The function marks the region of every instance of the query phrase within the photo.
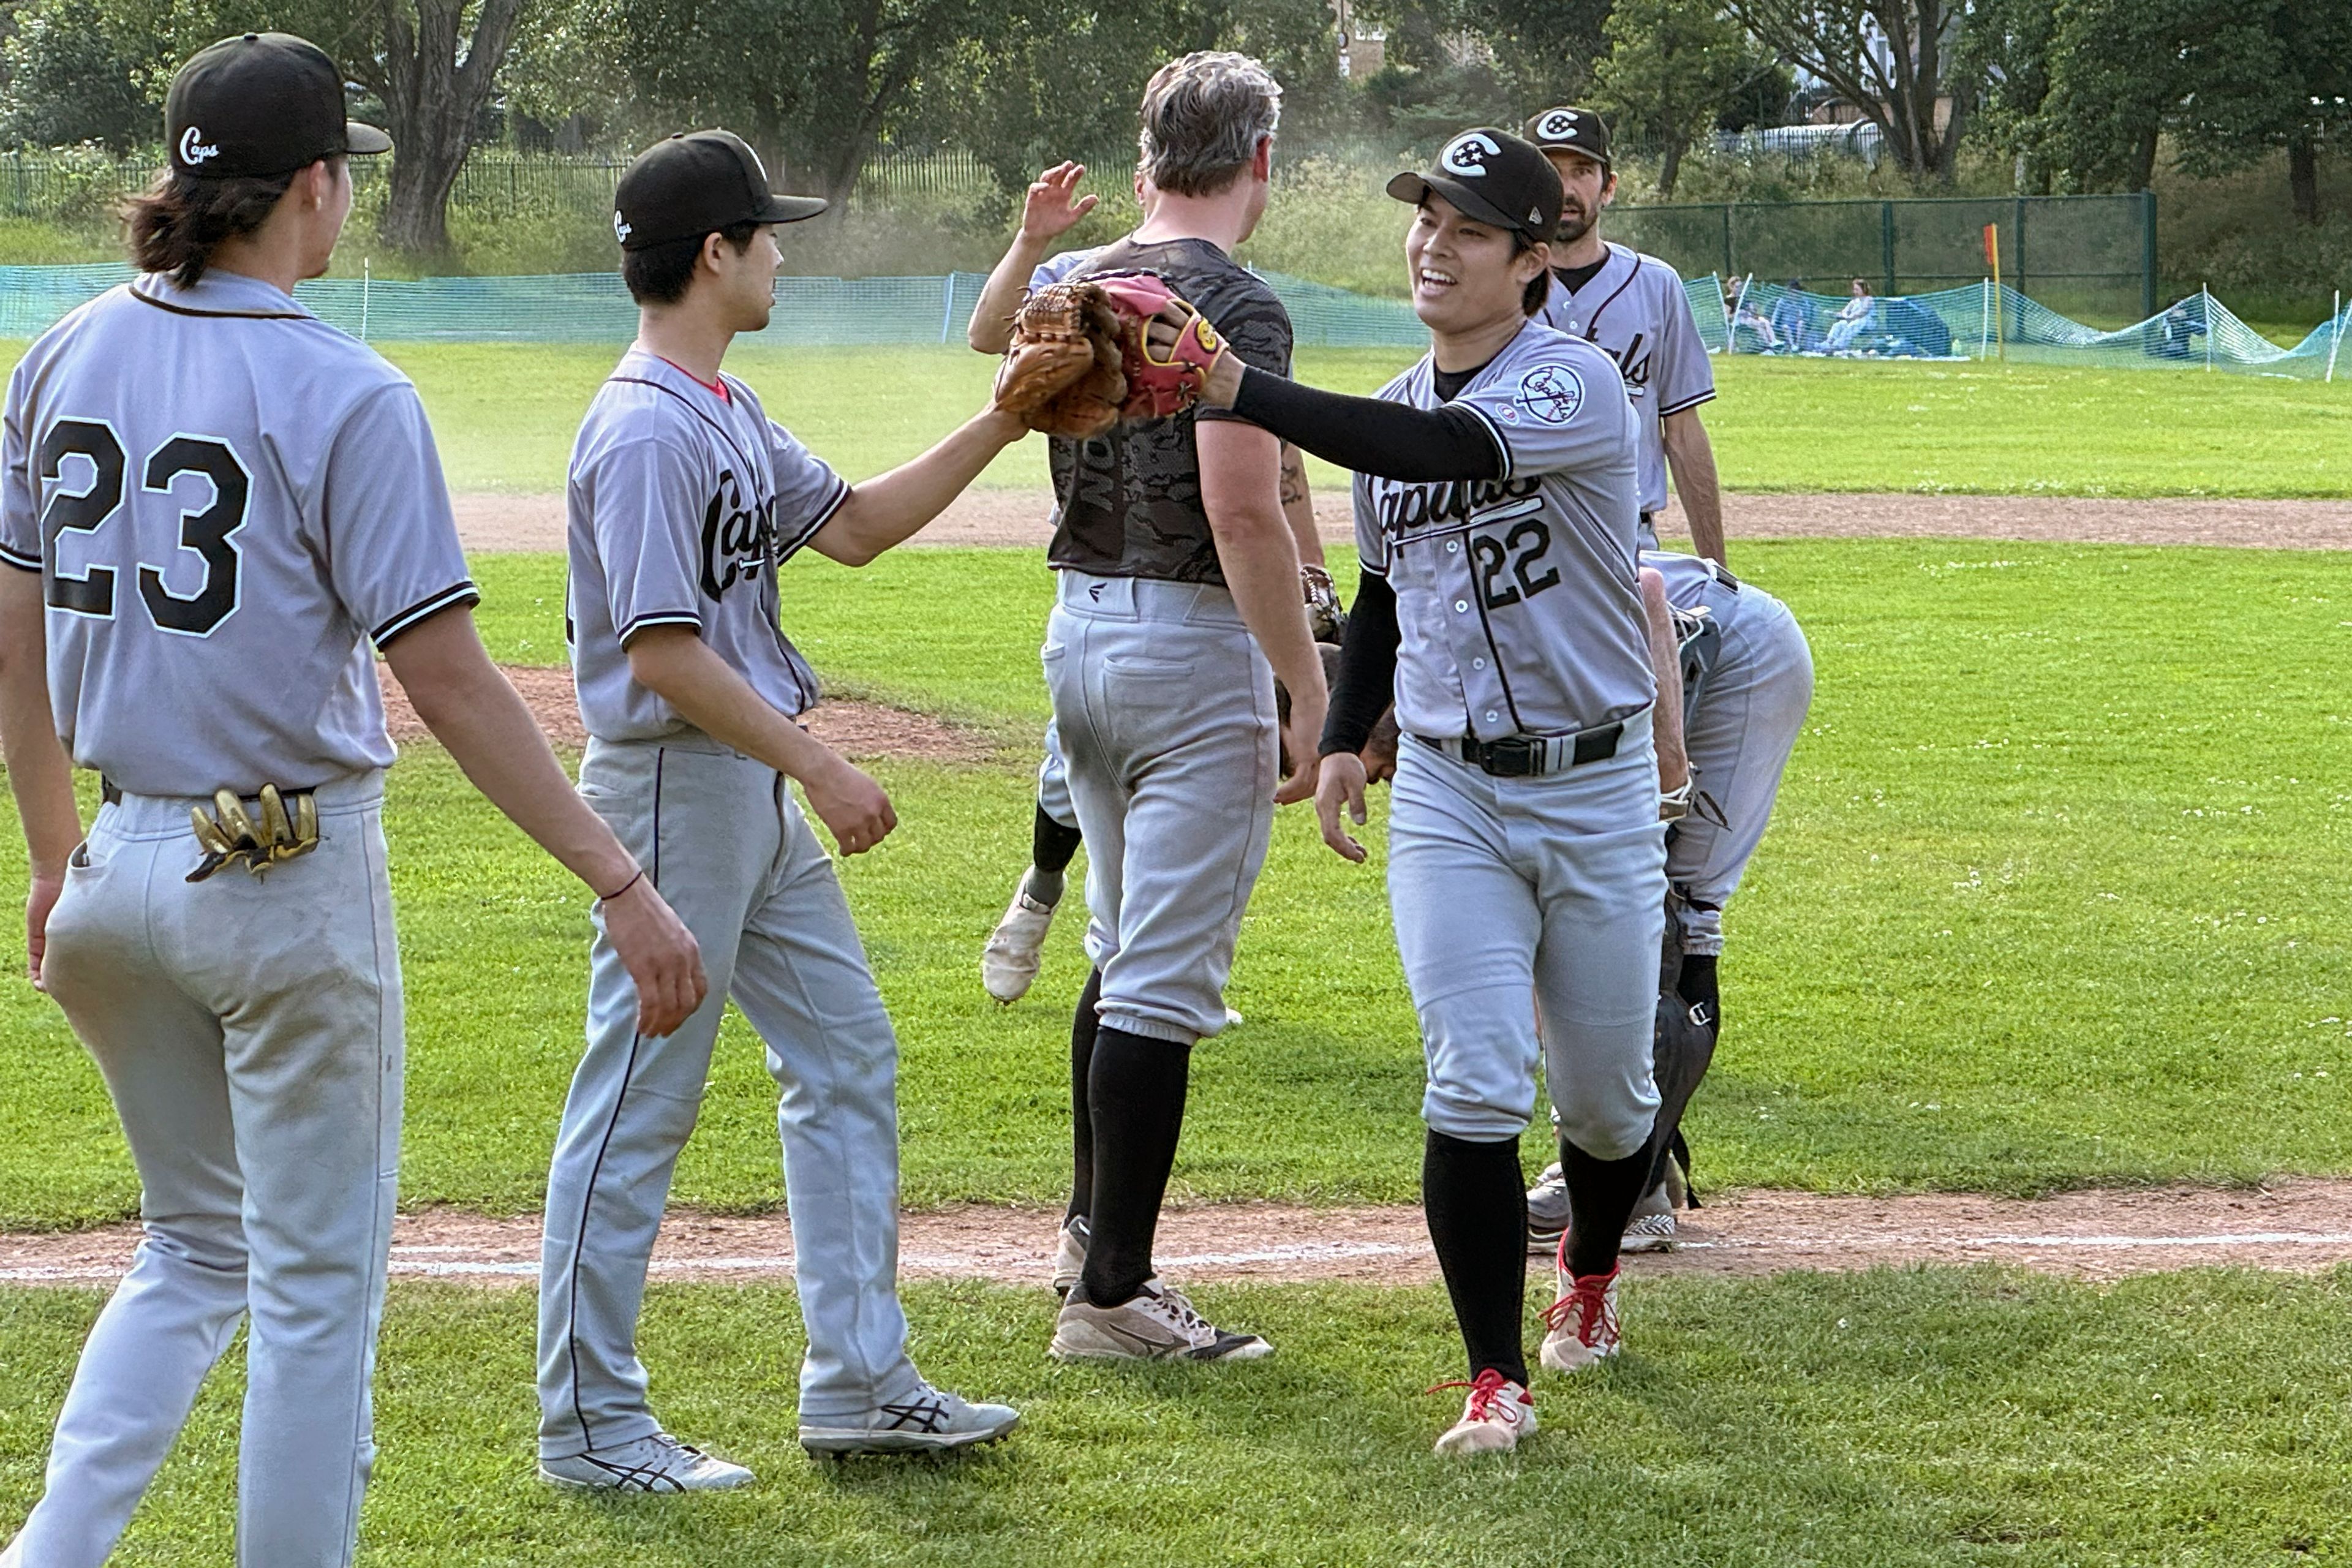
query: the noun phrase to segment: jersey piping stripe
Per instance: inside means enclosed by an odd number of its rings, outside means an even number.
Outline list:
[[[1500,481],[1512,478],[1513,463],[1511,451],[1507,439],[1489,416],[1476,405],[1454,404],[1476,419],[1496,447],[1501,471],[1494,477]]]
[[[0,543],[0,563],[37,574],[43,570],[43,562],[39,555],[26,555]]]
[[[445,610],[457,606],[478,605],[481,596],[475,584],[467,580],[443,590],[390,617],[371,634],[371,640],[380,648],[419,623]]]
[[[247,311],[205,310],[173,303],[156,299],[133,287],[126,290],[131,297],[151,306],[174,314],[196,318],[307,321],[315,320],[307,310],[268,311]]]
[[[1588,342],[1596,342],[1598,325],[1605,310],[1630,288],[1639,274],[1643,264],[1641,257],[1636,253],[1633,263],[1625,278],[1595,309],[1587,320],[1584,336]]]
[[[788,543],[780,543],[776,564],[780,565],[804,546],[839,510],[848,497],[852,486],[836,477],[835,489],[825,503],[814,512],[812,520],[800,534]]]
[[[616,632],[616,639],[625,645],[640,631],[647,627],[660,626],[687,626],[701,630],[702,623],[699,615],[693,612],[658,611],[638,616]]]

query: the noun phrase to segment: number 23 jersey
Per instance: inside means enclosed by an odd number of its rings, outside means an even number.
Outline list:
[[[249,796],[263,783],[304,789],[394,760],[371,653],[436,614],[476,601],[429,427],[413,385],[378,355],[259,279],[214,270],[190,289],[148,275],[77,309],[34,343],[10,379],[0,452],[0,563],[43,576],[47,670],[57,731],[75,760],[136,795],[203,796],[225,786]]]
[[[1364,570],[1386,576],[1396,598],[1401,635],[1394,703],[1402,730],[1432,738],[1564,734],[1633,714],[1654,700],[1634,563],[1639,520],[1639,425],[1613,361],[1593,345],[1532,321],[1450,400],[1477,416],[1505,457],[1499,479],[1412,483],[1358,475],[1354,489],[1355,528]],[[1377,394],[1426,410],[1445,405],[1427,356]]]

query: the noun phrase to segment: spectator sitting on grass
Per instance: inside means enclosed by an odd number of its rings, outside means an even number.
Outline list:
[[[1811,336],[1802,278],[1791,278],[1779,298],[1774,301],[1769,313],[1769,322],[1783,351],[1801,353],[1808,347]]]
[[[1744,293],[1735,301],[1726,301],[1728,352],[1741,353],[1741,334],[1746,334],[1750,346],[1749,352],[1774,353],[1780,349],[1780,340],[1772,323],[1749,302]]]
[[[1875,301],[1865,281],[1857,278],[1850,281],[1851,299],[1840,310],[1829,329],[1824,346],[1828,352],[1836,353],[1850,350],[1872,319]]]

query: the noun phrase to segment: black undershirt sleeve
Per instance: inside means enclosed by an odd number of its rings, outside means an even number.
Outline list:
[[[1328,697],[1326,725],[1319,743],[1318,755],[1360,752],[1391,700],[1401,636],[1393,591],[1385,576],[1365,571],[1350,612],[1341,649],[1338,677]]]
[[[1353,471],[1409,483],[1501,479],[1506,470],[1505,455],[1490,425],[1459,405],[1424,410],[1388,400],[1336,394],[1245,367],[1233,413],[1312,454]]]

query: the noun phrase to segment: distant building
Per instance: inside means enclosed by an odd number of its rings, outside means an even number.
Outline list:
[[[1358,18],[1354,0],[1329,0],[1337,23],[1339,75],[1356,80],[1376,74],[1385,64],[1385,33],[1383,28],[1361,24]]]

